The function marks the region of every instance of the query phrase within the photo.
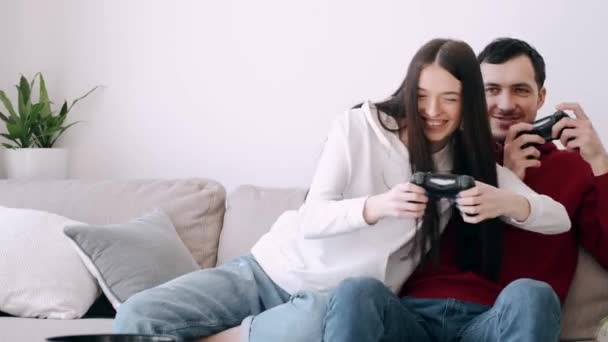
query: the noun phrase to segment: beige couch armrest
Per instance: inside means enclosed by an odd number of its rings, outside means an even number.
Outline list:
[[[574,340],[584,338],[595,337],[600,320],[608,315],[608,273],[584,250],[580,248],[577,266],[572,284],[565,302],[563,306],[561,339],[566,340]]]

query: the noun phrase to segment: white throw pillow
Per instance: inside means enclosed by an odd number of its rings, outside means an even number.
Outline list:
[[[0,310],[14,316],[59,319],[74,319],[82,317],[87,311],[101,292],[94,277],[90,274],[71,244],[70,240],[63,234],[64,227],[81,223],[55,214],[28,209],[19,209],[0,207]]]

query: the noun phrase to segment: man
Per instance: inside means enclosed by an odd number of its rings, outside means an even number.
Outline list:
[[[588,250],[604,267],[608,267],[608,155],[589,119],[578,103],[562,103],[556,108],[572,113],[576,118],[561,119],[553,128],[554,137],[561,133],[560,140],[567,150],[558,150],[554,144],[534,135],[518,133],[528,131],[546,97],[544,61],[538,52],[524,41],[503,37],[492,42],[479,54],[492,132],[497,144],[498,160],[513,171],[538,193],[545,194],[562,203],[568,211],[572,224],[570,232],[550,236],[537,234],[506,226],[503,231],[503,254],[498,279],[491,280],[458,265],[459,252],[456,247],[458,227],[449,224],[441,238],[441,260],[439,265],[423,264],[406,283],[401,294],[405,296],[399,301],[377,281],[369,279],[356,279],[345,282],[332,298],[329,310],[340,310],[340,315],[330,314],[326,323],[346,327],[336,341],[355,339],[362,341],[430,341],[455,339],[461,341],[557,341],[560,333],[560,306],[568,292],[577,262],[579,244]]]
[[[543,59],[535,49],[525,42],[510,38],[502,38],[490,43],[479,55],[484,82],[492,132],[499,145],[499,161],[523,179],[526,184],[539,193],[548,195],[565,205],[571,215],[572,229],[567,233],[549,237],[534,236],[534,238],[517,241],[526,257],[542,257],[542,261],[530,263],[520,270],[527,272],[524,276],[547,282],[553,287],[563,303],[568,292],[576,266],[578,242],[593,255],[601,265],[608,267],[608,168],[608,155],[587,115],[578,103],[561,103],[555,109],[573,113],[576,119],[567,118],[559,121],[553,128],[553,135],[566,147],[565,151],[558,150],[554,144],[534,135],[519,133],[531,130],[531,123],[536,119],[538,110],[543,106],[546,97],[545,80],[545,67]],[[507,257],[512,258],[513,250],[506,249]],[[528,143],[535,143],[540,145],[524,147]],[[526,260],[518,256],[521,261]]]

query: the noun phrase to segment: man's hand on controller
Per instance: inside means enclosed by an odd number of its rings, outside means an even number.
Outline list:
[[[524,132],[532,130],[533,126],[529,123],[521,122],[510,127],[505,140],[504,149],[503,165],[516,174],[520,179],[524,178],[526,169],[530,167],[538,167],[542,164],[539,160],[540,152],[535,146],[522,147],[527,144],[542,144],[546,142],[542,137],[532,134],[523,134],[519,135],[520,132]]]
[[[597,176],[602,175],[608,172],[608,155],[600,139],[589,118],[578,103],[562,103],[555,107],[559,110],[568,110],[573,112],[577,119],[565,118],[554,125],[552,131],[554,137],[558,136],[560,131],[562,131],[560,138],[561,143],[569,150],[577,149],[584,160],[591,166],[593,173]]]

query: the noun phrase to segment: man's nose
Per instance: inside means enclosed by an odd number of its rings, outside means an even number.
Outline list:
[[[515,107],[515,103],[511,95],[507,92],[502,92],[504,93],[500,94],[496,100],[497,107],[502,111],[510,111],[514,109]]]

